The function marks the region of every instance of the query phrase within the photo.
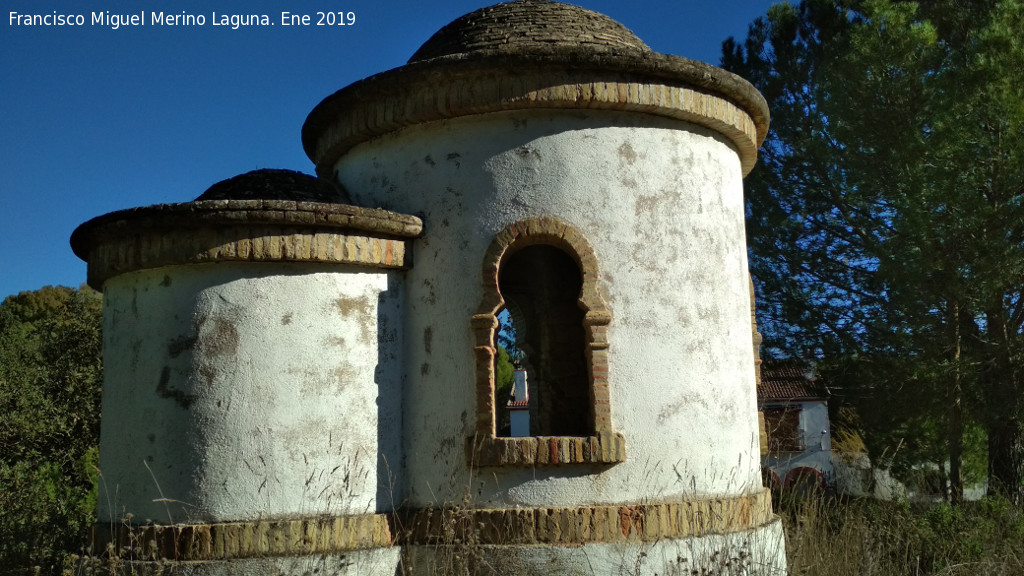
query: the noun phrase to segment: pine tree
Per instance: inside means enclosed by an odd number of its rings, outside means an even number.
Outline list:
[[[1024,84],[1024,4],[1019,0],[985,1],[943,0],[921,4],[883,0],[804,0],[799,6],[777,5],[752,25],[745,43],[725,42],[723,66],[750,79],[767,98],[774,117],[759,165],[747,180],[747,207],[752,271],[759,282],[766,344],[784,354],[817,358],[826,372],[832,367],[857,404],[890,417],[889,431],[914,430],[927,435],[922,444],[945,446],[953,501],[962,498],[964,434],[976,421],[988,432],[990,486],[1020,504],[1024,498],[1024,390],[1020,370],[1024,340],[1024,97],[1019,87]],[[912,401],[892,411],[893,397]],[[895,448],[883,440],[875,451]]]

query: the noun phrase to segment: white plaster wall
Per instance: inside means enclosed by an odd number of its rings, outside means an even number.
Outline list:
[[[653,542],[609,543],[590,543],[583,545],[519,546],[480,545],[474,556],[483,559],[472,573],[476,576],[532,576],[538,574],[616,575],[655,576],[703,574],[759,576],[786,576],[784,535],[781,521],[777,517],[764,525],[744,533],[717,534],[679,539],[663,539]],[[458,574],[467,572],[457,570],[460,550],[436,546],[410,546],[406,555],[407,567],[412,574]]]
[[[399,547],[347,551],[343,554],[268,558],[251,558],[204,562],[172,563],[140,562],[130,565],[136,574],[157,576],[168,574],[179,576],[234,576],[238,575],[257,576],[307,575],[342,576],[395,576],[398,572],[401,560],[401,551]]]
[[[831,452],[830,431],[830,425],[827,402],[823,401],[807,401],[802,403],[802,409],[800,415],[800,425],[804,440],[804,445],[807,451],[820,452]]]
[[[693,125],[639,114],[551,110],[475,116],[417,126],[358,146],[336,164],[337,179],[358,203],[422,216],[426,233],[415,245],[415,265],[407,275],[406,327],[405,448],[410,502],[414,505],[461,501],[468,486],[479,506],[562,506],[743,493],[760,489],[760,474],[740,165],[735,149],[721,136]],[[474,428],[474,375],[469,319],[481,299],[480,270],[484,252],[495,234],[515,220],[548,214],[558,216],[581,229],[596,252],[613,317],[609,339],[610,388],[614,427],[626,436],[628,462],[605,468],[570,467],[468,471],[463,444]]]
[[[228,521],[262,518],[372,512],[391,509],[392,495],[388,471],[380,462],[401,460],[400,339],[401,290],[395,274],[319,265],[221,264],[170,267],[122,275],[109,280],[104,287],[104,388],[100,456],[100,519],[118,521],[128,512],[139,522]],[[400,485],[393,488],[400,501]]]

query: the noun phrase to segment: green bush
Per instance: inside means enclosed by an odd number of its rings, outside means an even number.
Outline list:
[[[101,374],[101,296],[88,288],[49,287],[12,296],[0,303],[0,526],[0,574],[31,573],[37,566],[42,574],[57,574],[69,561],[69,554],[81,552],[95,517]]]

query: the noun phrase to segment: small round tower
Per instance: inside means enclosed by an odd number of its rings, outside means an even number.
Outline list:
[[[189,573],[303,573],[312,569],[393,575],[399,557],[389,522],[395,495],[401,493],[401,448],[402,312],[404,297],[399,276],[410,264],[411,242],[422,230],[419,218],[343,204],[344,194],[335,184],[291,171],[260,170],[217,183],[193,202],[152,206],[111,213],[84,223],[72,236],[72,249],[88,263],[88,283],[104,293],[104,375],[100,461],[99,523],[94,531],[94,553],[112,553],[142,569],[170,561]]]
[[[476,568],[491,567],[499,574],[558,572],[607,574],[638,566],[646,573],[733,568],[767,572],[784,566],[781,530],[761,481],[742,186],[769,125],[765,101],[748,82],[711,65],[654,52],[623,26],[600,13],[544,0],[517,0],[469,13],[436,32],[402,67],[364,79],[329,96],[311,112],[303,128],[303,143],[319,174],[344,186],[355,203],[422,216],[426,233],[416,241],[417,263],[405,276],[403,435],[408,560],[421,566],[444,561],[434,510],[457,505],[464,519],[453,542],[474,544]],[[526,352],[530,386],[530,435],[505,437],[498,423],[506,404],[496,387],[497,338],[505,312],[512,319],[517,347]]]

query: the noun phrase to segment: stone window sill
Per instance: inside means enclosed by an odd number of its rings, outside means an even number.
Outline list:
[[[609,465],[626,461],[625,439],[620,433],[605,432],[591,436],[575,437],[553,436],[527,437],[470,437],[467,442],[467,450],[471,465],[483,467],[536,467],[540,466]]]

